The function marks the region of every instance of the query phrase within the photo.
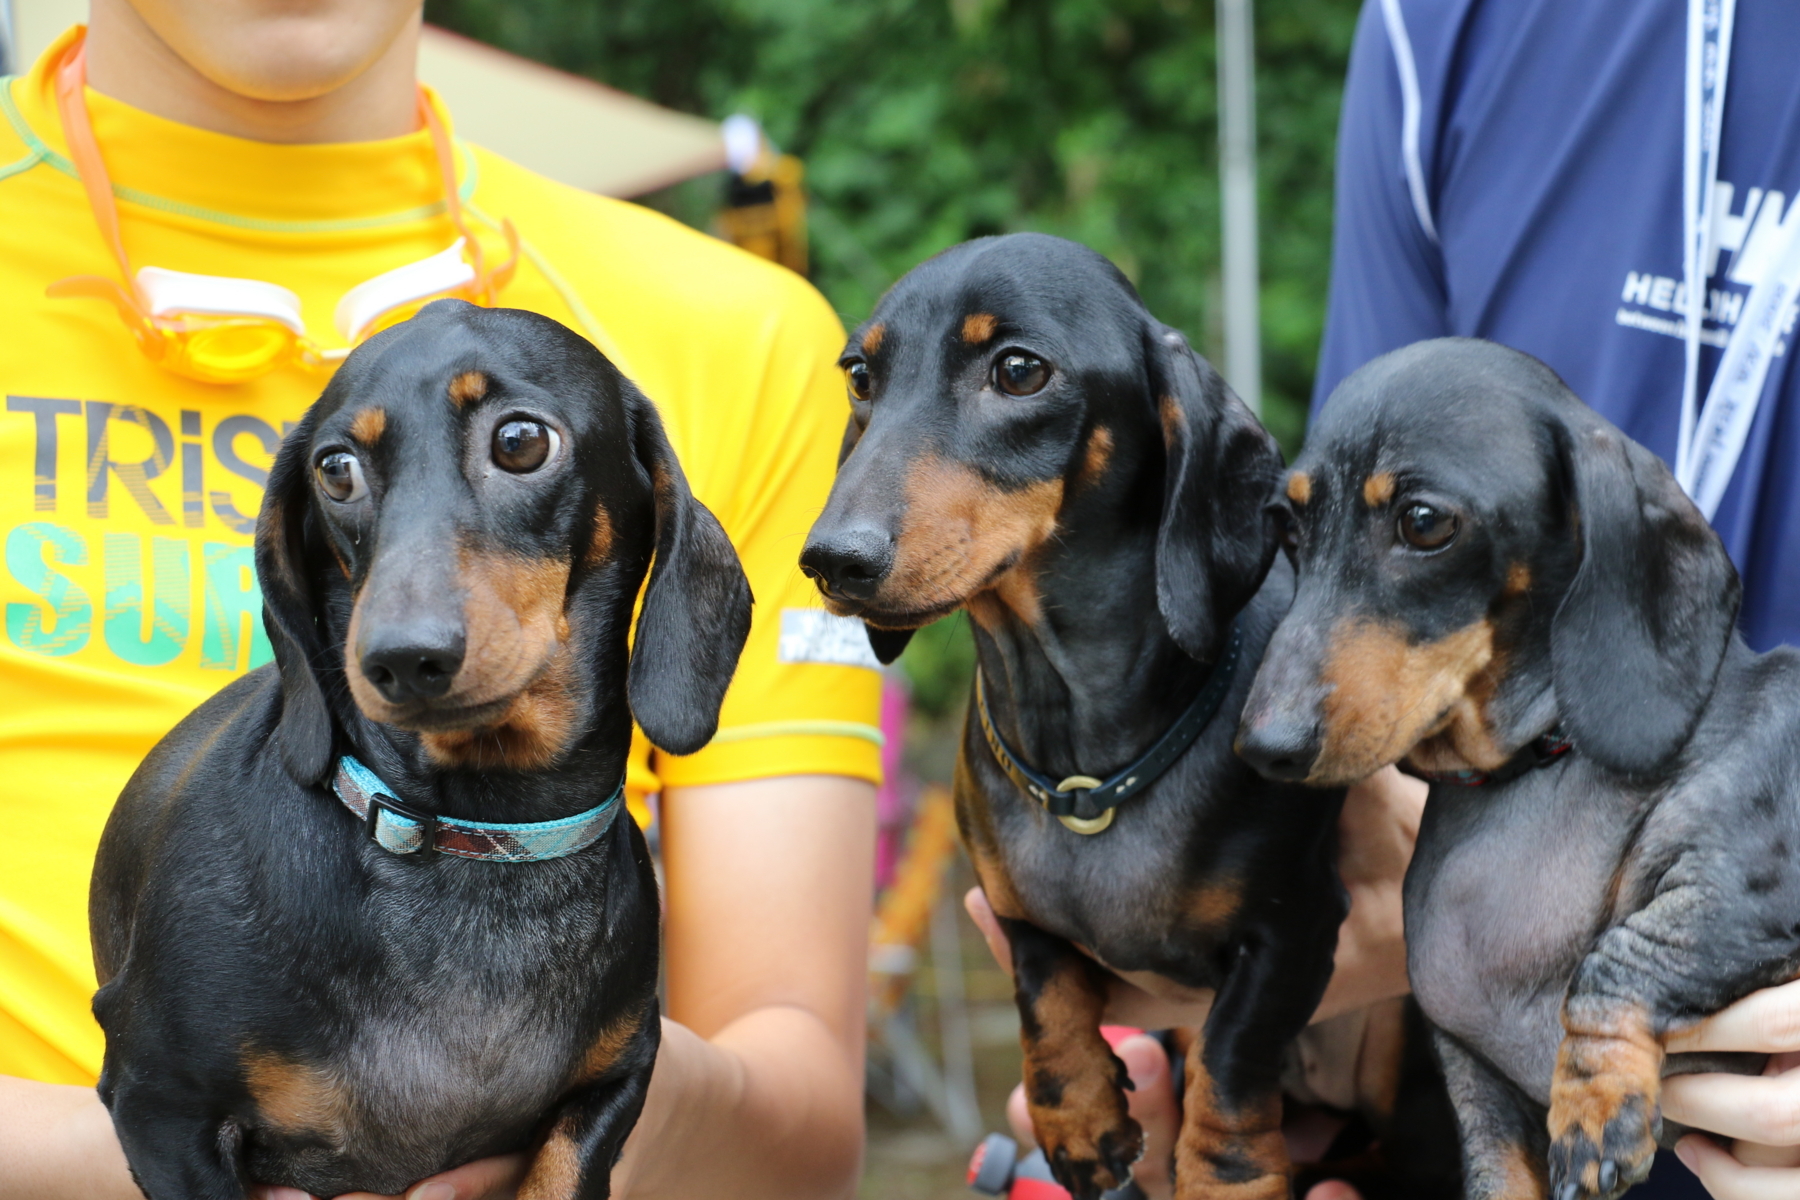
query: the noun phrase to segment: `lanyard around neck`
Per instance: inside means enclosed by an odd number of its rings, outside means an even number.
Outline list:
[[[1706,258],[1717,217],[1714,210],[1720,146],[1736,0],[1688,0],[1683,180],[1685,319],[1685,359],[1680,423],[1674,469],[1679,482],[1709,521],[1713,518],[1747,441],[1800,281],[1800,220],[1787,223],[1730,332],[1703,407],[1698,404],[1699,359],[1707,297]]]

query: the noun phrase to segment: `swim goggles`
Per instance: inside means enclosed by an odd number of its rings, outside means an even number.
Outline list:
[[[148,265],[133,273],[122,243],[117,206],[85,104],[85,39],[73,43],[56,70],[56,98],[72,160],[98,224],[125,281],[101,276],[75,276],[52,283],[45,293],[52,298],[98,298],[113,303],[145,355],[161,367],[193,380],[222,384],[240,383],[294,364],[328,369],[347,356],[350,348],[323,349],[306,334],[299,297],[287,288],[260,280],[193,274]],[[467,227],[457,189],[452,147],[442,121],[421,87],[418,110],[430,136],[444,185],[446,211],[460,236],[447,250],[364,281],[344,295],[334,311],[336,328],[351,347],[412,316],[433,300],[454,296],[487,307],[515,273],[520,241],[509,219],[501,224],[512,255],[499,268],[487,269],[481,245]]]

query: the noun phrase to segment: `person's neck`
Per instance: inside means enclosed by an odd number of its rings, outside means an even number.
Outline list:
[[[261,142],[307,144],[367,141],[404,135],[419,128],[416,71],[419,25],[416,20],[368,68],[336,88],[316,96],[290,100],[262,100],[230,90],[201,73],[158,36],[126,0],[93,0],[87,39],[87,82],[95,91],[162,118],[209,131]]]
[[[1101,777],[1141,756],[1182,712],[1212,668],[1190,658],[1174,643],[1156,602],[1155,530],[1086,539],[1073,529],[1058,537],[1056,557],[1036,575],[1037,605],[1009,605],[998,592],[985,593],[969,605],[987,702],[997,729],[1030,766],[1054,778],[1080,773]]]

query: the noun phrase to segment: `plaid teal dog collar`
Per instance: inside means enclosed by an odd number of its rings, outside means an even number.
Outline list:
[[[444,817],[418,811],[400,802],[372,771],[352,756],[342,756],[332,785],[341,802],[363,822],[369,838],[395,855],[439,852],[464,858],[505,862],[530,862],[569,856],[598,840],[610,828],[622,806],[623,780],[607,800],[584,812],[554,821],[519,824],[493,823]]]

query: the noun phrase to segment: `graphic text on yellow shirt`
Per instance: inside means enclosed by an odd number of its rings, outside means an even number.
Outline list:
[[[200,667],[232,673],[270,660],[250,547],[257,505],[270,462],[291,421],[278,430],[262,417],[100,400],[8,395],[1,437],[30,437],[34,467],[30,507],[34,518],[6,530],[4,554],[12,596],[27,592],[32,599],[5,603],[6,636],[17,649],[50,657],[72,655],[96,643],[125,664],[152,667],[172,662],[198,640]],[[82,470],[68,472],[76,453]],[[18,496],[5,506],[18,511]]]

